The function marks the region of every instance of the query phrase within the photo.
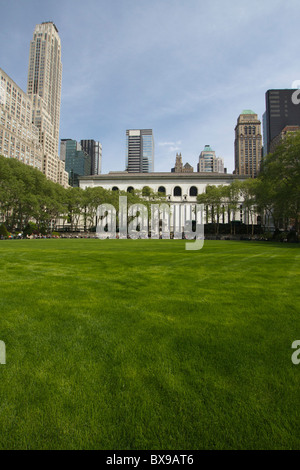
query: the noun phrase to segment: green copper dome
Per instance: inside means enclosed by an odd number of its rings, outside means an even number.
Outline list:
[[[210,145],[205,145],[205,147],[203,151],[213,151],[213,150]]]
[[[247,114],[257,114],[251,110],[242,110],[244,111],[240,114],[244,114],[242,115]]]

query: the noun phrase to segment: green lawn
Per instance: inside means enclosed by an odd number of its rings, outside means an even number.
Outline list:
[[[293,340],[300,340],[300,296],[299,292],[300,246],[294,245],[253,242],[206,241],[201,251],[186,251],[184,241],[166,240],[17,240],[0,242],[0,339],[6,343],[6,365],[0,365],[0,449],[83,449],[130,450],[263,449],[300,449],[300,367],[291,362]]]

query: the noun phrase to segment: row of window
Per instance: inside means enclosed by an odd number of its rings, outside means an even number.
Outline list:
[[[181,197],[182,195],[182,188],[178,186],[176,186],[173,191],[173,196],[177,197]],[[189,189],[189,196],[191,197],[195,197],[198,195],[198,191],[197,187],[193,186]],[[162,186],[158,188],[158,192],[164,194],[166,194],[166,187]],[[142,190],[142,194],[147,196],[148,192],[148,187],[144,187]],[[130,186],[127,188],[127,192],[133,192],[134,188]],[[111,189],[114,191],[119,191],[118,187],[115,186]]]
[[[255,135],[256,133],[256,126],[244,126],[244,131],[245,135]]]

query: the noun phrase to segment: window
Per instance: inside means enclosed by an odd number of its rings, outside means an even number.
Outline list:
[[[189,194],[191,197],[196,197],[198,195],[198,191],[196,187],[194,186],[193,185],[190,189]]]
[[[179,197],[182,196],[182,192],[181,187],[176,186],[174,189],[174,195],[175,197]]]
[[[158,189],[159,194],[160,193],[164,193],[165,195],[166,191],[166,188],[162,186],[161,185]]]

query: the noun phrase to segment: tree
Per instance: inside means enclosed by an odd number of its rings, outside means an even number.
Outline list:
[[[248,225],[251,224],[252,228],[251,233],[253,236],[254,232],[254,217],[257,212],[257,206],[256,197],[255,197],[258,185],[260,182],[252,178],[250,178],[240,183],[240,193],[242,197],[243,203],[243,207],[246,211],[247,215],[247,234],[248,232]]]
[[[83,199],[83,195],[84,191],[77,187],[68,187],[65,192],[65,199],[66,215],[65,219],[70,225],[71,231],[79,229],[78,228],[79,221],[82,211]]]
[[[223,191],[225,199],[227,203],[228,215],[228,221],[230,224],[231,230],[231,234],[233,233],[235,236],[235,225],[233,222],[235,218],[235,215],[237,211],[239,202],[241,197],[240,195],[241,185],[240,181],[234,180],[230,185],[224,186]]]
[[[0,214],[5,221],[7,226],[11,230],[23,230],[32,218],[36,221],[39,229],[46,226],[49,228],[57,219],[64,210],[62,202],[64,199],[65,189],[61,186],[48,180],[40,171],[22,163],[15,159],[8,159],[0,156]]]
[[[0,237],[7,238],[9,237],[9,233],[5,225],[3,224],[1,224],[0,227]]]
[[[224,194],[224,186],[207,185],[205,193],[199,194],[197,197],[197,203],[202,204],[206,207],[207,214],[206,212],[206,220],[208,224],[209,218],[209,207],[210,209],[211,220],[214,225],[216,234],[219,234],[220,217],[222,213],[222,209]]]
[[[282,225],[286,230],[292,222],[296,231],[299,232],[300,206],[300,132],[289,133],[280,145],[277,146],[273,154],[269,154],[264,160],[261,173],[259,178],[268,189],[268,195],[272,202],[272,213],[274,220],[276,226]]]

